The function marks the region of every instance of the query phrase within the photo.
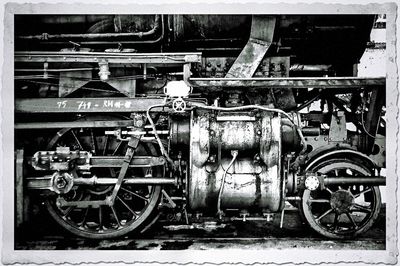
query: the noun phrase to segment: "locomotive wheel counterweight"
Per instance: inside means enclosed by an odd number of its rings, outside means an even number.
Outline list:
[[[373,224],[378,217],[381,206],[381,199],[379,187],[375,186],[359,185],[330,185],[321,190],[315,190],[313,191],[306,189],[303,194],[301,207],[301,211],[309,225],[317,232],[327,237],[332,238],[341,239],[352,238],[368,230]],[[352,177],[372,175],[373,171],[364,164],[353,159],[339,158],[331,158],[315,165],[309,170],[323,174],[334,176],[345,176]]]
[[[82,201],[103,200],[112,193],[114,185],[79,186],[72,190],[66,194],[47,198],[46,205],[51,216],[64,228],[72,233],[83,237],[95,239],[101,239],[118,237],[133,231],[136,231],[144,227],[154,214],[160,198],[161,190],[161,186],[139,185],[125,185],[123,184],[120,189],[115,202],[112,206],[91,206],[82,208],[73,206],[61,207],[57,205],[57,197],[61,198],[68,201]],[[68,146],[72,149],[89,150],[101,155],[125,155],[126,143],[119,141],[114,137],[101,135],[102,129],[85,129],[81,130],[71,129],[63,129],[50,141],[48,149],[53,149],[58,145]],[[162,172],[156,167],[150,168],[136,168],[135,171],[131,170],[127,173],[131,175],[150,176],[148,175],[158,176]],[[136,155],[154,155],[158,152],[151,143],[140,143],[135,152]],[[117,178],[119,167],[115,168],[108,168],[98,169],[95,174],[99,178]]]

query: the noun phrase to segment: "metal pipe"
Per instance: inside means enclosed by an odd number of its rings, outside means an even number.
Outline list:
[[[74,38],[89,39],[108,39],[122,37],[137,37],[141,38],[145,36],[150,36],[156,33],[160,27],[160,19],[161,21],[161,28],[162,32],[160,37],[155,40],[150,41],[154,43],[159,41],[163,38],[164,34],[164,20],[162,15],[155,15],[155,23],[154,27],[150,30],[145,32],[119,33],[96,33],[74,34],[45,34],[35,35],[21,36],[17,36],[18,39],[26,39],[24,40],[31,39],[41,40],[58,39],[70,39]],[[141,41],[140,43],[148,43],[149,41]]]
[[[15,129],[40,129],[61,128],[100,128],[109,127],[107,128],[116,127],[126,127],[133,126],[134,122],[133,120],[116,120],[112,121],[82,121],[60,122],[38,122],[20,123],[16,123],[14,126]]]
[[[372,177],[328,177],[324,178],[324,184],[325,186],[330,185],[386,185],[386,178],[378,177],[374,177],[370,176]]]
[[[331,65],[311,65],[293,64],[295,65],[290,66],[290,71],[327,71],[333,66]]]
[[[224,188],[225,183],[225,179],[228,171],[235,161],[238,155],[238,151],[236,150],[232,150],[231,152],[232,156],[232,160],[231,161],[225,170],[223,174],[221,182],[221,186],[219,190],[217,204],[217,214],[221,217],[222,217],[221,204],[221,199]]]
[[[46,72],[69,72],[82,71],[86,71],[97,70],[98,68],[63,68],[65,69],[62,68],[58,69],[46,69]],[[14,69],[15,72],[42,72],[45,70],[41,69]]]
[[[157,185],[173,185],[177,184],[177,180],[174,178],[158,178],[150,177],[152,178],[140,177],[137,177],[133,178],[124,179],[122,184],[136,184]],[[74,186],[75,185],[112,185],[116,184],[117,180],[116,178],[97,178],[91,177],[93,178],[77,178],[73,179]]]
[[[301,197],[297,196],[288,196],[284,198],[286,199],[284,200],[289,201],[301,201]]]
[[[308,136],[319,136],[320,134],[321,129],[318,127],[303,127],[301,130],[303,134],[303,135]]]

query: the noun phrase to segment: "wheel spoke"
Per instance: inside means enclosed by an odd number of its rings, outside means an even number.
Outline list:
[[[351,206],[355,208],[356,209],[352,209],[351,212],[360,212],[371,213],[372,211],[371,209],[365,206],[355,203]]]
[[[335,172],[335,176],[338,177],[339,176],[338,169],[335,169],[334,172]]]
[[[326,192],[317,196],[316,192],[308,191],[304,192],[301,205],[304,216],[311,228],[322,235],[330,238],[343,239],[349,237],[353,237],[362,230],[364,231],[368,230],[376,219],[381,204],[380,193],[378,187],[363,184],[355,185],[349,185],[337,184],[325,188]],[[318,164],[308,170],[316,173],[320,173],[328,176],[345,177],[353,178],[374,175],[374,172],[361,162],[349,158],[333,157],[322,161]]]
[[[334,210],[332,208],[330,209],[321,215],[317,218],[315,220],[318,222],[323,218],[329,214]]]
[[[148,200],[148,199],[140,195],[125,188],[121,187],[121,191],[122,190],[141,199],[147,202]]]
[[[332,228],[334,232],[338,226],[340,215],[336,213],[335,214],[334,221],[332,225]]]
[[[369,189],[364,190],[359,193],[353,196],[356,198],[365,193],[372,191],[372,188],[367,188]]]
[[[86,209],[84,213],[84,214],[82,221],[78,224],[81,226],[85,225],[86,223],[86,221],[89,210],[90,207],[86,208]]]
[[[113,152],[112,155],[115,155],[122,143],[122,141],[120,141],[117,145],[117,146]]]
[[[149,209],[148,204],[159,199],[161,190],[158,186],[146,185],[136,187],[124,185],[122,189],[115,199],[119,202],[112,206],[84,206],[80,207],[76,206],[72,206],[62,207],[57,205],[56,198],[49,199],[46,203],[49,210],[54,217],[58,216],[57,222],[69,231],[77,235],[95,239],[114,237],[128,231],[132,231],[147,223],[146,218],[156,210],[157,204],[152,205]],[[84,128],[80,131],[77,129],[71,129],[67,128],[57,133],[50,141],[48,145],[49,149],[51,150],[58,146],[73,147],[74,150],[79,150],[91,152],[104,156],[115,156],[120,155],[125,148],[125,142],[117,140],[111,136],[100,134],[96,129]],[[104,200],[107,196],[109,192],[108,188],[114,188],[106,185],[95,187],[78,187],[73,194],[63,195],[58,196],[68,201],[75,201],[86,202],[92,200]],[[92,173],[102,177],[110,177],[115,178],[118,174],[118,169],[110,166]],[[150,143],[141,143],[139,155],[153,155],[157,154],[156,148]],[[149,168],[143,167],[143,173],[138,173],[138,176],[153,176],[157,174],[151,171],[159,171],[159,168]]]
[[[99,209],[99,228],[102,229],[103,229],[103,214],[102,207],[100,204]]]
[[[90,129],[90,133],[91,137],[92,146],[94,154],[97,154],[97,148],[96,141],[94,136],[93,129]]]
[[[135,212],[133,211],[125,201],[118,196],[116,198],[129,210],[133,215],[134,213],[134,217],[133,218],[137,217],[136,216]]]
[[[346,215],[353,225],[355,229],[358,229],[358,226],[353,218],[349,212],[346,212]]]
[[[110,207],[115,218],[119,228],[120,226],[121,228],[121,224],[119,219],[113,206],[110,206]]]
[[[76,208],[76,206],[72,206],[68,207],[65,211],[64,210],[62,216],[65,218],[66,217],[70,214],[72,210]]]
[[[103,152],[103,156],[106,155],[107,145],[108,145],[109,135],[107,135],[105,141]]]

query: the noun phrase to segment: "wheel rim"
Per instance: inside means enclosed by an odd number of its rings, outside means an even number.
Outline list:
[[[353,185],[335,186],[331,185],[322,190],[314,190],[316,191],[305,190],[302,199],[302,211],[306,220],[313,229],[324,236],[332,238],[352,238],[368,230],[377,218],[379,214],[381,203],[380,191],[378,187],[361,185]],[[309,170],[332,176],[356,177],[357,176],[370,176],[373,172],[365,166],[353,160],[344,159],[330,159],[318,164]]]
[[[114,186],[86,186],[74,187],[69,193],[55,197],[49,197],[45,202],[51,216],[64,228],[76,235],[88,238],[99,239],[118,237],[142,228],[151,217],[157,208],[161,193],[161,186],[133,185],[126,185],[122,184],[113,206],[88,207],[88,208],[67,207],[63,208],[56,205],[57,197],[61,197],[69,201],[74,200],[103,200],[111,194]],[[115,137],[107,136],[100,136],[101,130],[89,129],[80,130],[74,129],[64,129],[59,131],[55,137],[51,140],[48,146],[48,150],[53,149],[57,146],[67,146],[74,150],[88,150],[92,152],[96,155],[125,155],[126,143],[116,141]],[[163,173],[159,166],[150,168],[137,168],[129,169],[126,176],[159,176]],[[156,155],[157,152],[153,145],[148,143],[140,143],[138,147],[135,151],[135,155]],[[118,175],[118,168],[107,168],[105,169],[99,169],[95,173],[98,178],[107,177],[112,177],[116,178]]]

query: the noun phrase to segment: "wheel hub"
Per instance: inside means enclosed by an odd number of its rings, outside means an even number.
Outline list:
[[[350,205],[351,207],[354,202],[354,198],[350,191],[339,189],[338,191],[334,192],[331,196],[330,203],[332,208],[338,213],[344,213],[349,211],[350,209]]]

